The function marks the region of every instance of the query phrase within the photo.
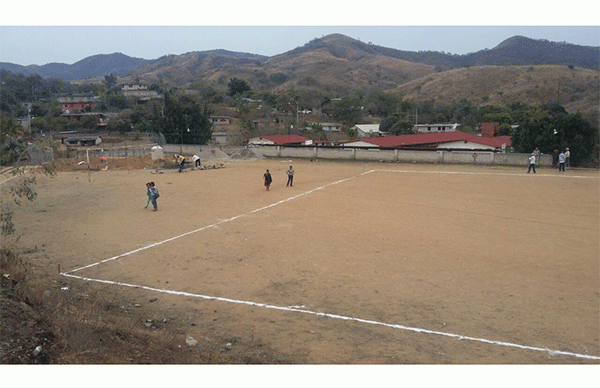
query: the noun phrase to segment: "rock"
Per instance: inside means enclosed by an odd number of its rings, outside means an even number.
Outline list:
[[[33,354],[33,356],[37,356],[41,353],[42,349],[42,347],[43,346],[39,345],[34,349]]]
[[[188,335],[186,338],[186,344],[189,346],[197,346],[195,345],[199,342],[192,337]]]

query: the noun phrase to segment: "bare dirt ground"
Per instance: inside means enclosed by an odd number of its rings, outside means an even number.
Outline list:
[[[597,364],[600,354],[599,171],[539,169],[538,174],[526,174],[526,168],[420,165],[267,159],[256,161],[227,161],[223,169],[154,173],[152,161],[109,161],[109,171],[63,166],[56,177],[38,177],[38,200],[23,204],[14,218],[21,236],[17,242],[22,256],[34,266],[35,281],[44,287],[43,297],[64,298],[63,308],[77,302],[102,305],[100,315],[81,315],[81,325],[94,320],[99,337],[107,327],[122,327],[120,336],[105,338],[112,356],[95,351],[60,360],[64,363],[160,363],[177,362],[335,364]],[[115,351],[135,327],[147,334],[147,343],[128,353]],[[145,182],[155,181],[160,192],[158,213],[145,208]],[[262,186],[262,175],[268,167],[275,180],[269,193]],[[297,173],[293,187],[285,187],[285,172],[291,163]],[[160,352],[151,343],[169,344]]]

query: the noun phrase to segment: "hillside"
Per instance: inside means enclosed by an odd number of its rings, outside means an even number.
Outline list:
[[[400,85],[388,92],[401,95],[406,99],[421,101],[434,101],[438,104],[449,104],[467,98],[476,104],[501,106],[511,102],[520,101],[532,105],[558,102],[569,111],[597,111],[600,105],[599,96],[600,85],[599,72],[587,69],[545,65],[546,66],[482,66],[458,69],[428,75],[419,79]]]
[[[540,104],[557,100],[571,110],[598,111],[598,70],[600,66],[600,48],[538,40],[517,36],[505,40],[492,49],[487,49],[464,55],[458,55],[428,51],[410,52],[370,44],[339,34],[331,34],[311,41],[302,46],[271,57],[223,50],[215,50],[164,56],[152,61],[128,57],[119,53],[89,57],[72,65],[56,64],[22,67],[0,63],[0,67],[15,73],[25,69],[26,75],[36,71],[44,77],[52,76],[70,80],[79,79],[78,83],[102,82],[105,74],[118,74],[120,84],[139,82],[180,88],[206,86],[225,92],[229,80],[235,77],[245,80],[254,91],[277,93],[292,90],[317,95],[342,96],[388,90],[401,94],[407,99],[446,101],[450,102],[466,98],[476,103],[499,104],[517,100],[533,104]]]
[[[435,71],[433,66],[409,62],[376,53],[363,43],[339,34],[334,34],[311,42],[304,46],[276,56],[269,57],[220,51],[208,52],[194,52],[161,58],[131,72],[120,79],[121,83],[127,83],[137,78],[146,83],[162,83],[172,86],[179,86],[195,82],[203,81],[214,87],[224,89],[231,78],[235,77],[243,79],[256,91],[270,91],[275,92],[291,89],[307,91],[312,90],[335,94],[343,94],[360,90],[366,92],[391,88]]]
[[[34,74],[37,74],[44,78],[57,78],[68,81],[99,77],[110,74],[119,75],[137,68],[138,68],[149,61],[144,59],[130,57],[121,53],[113,53],[111,54],[103,54],[91,56],[70,65],[63,63],[51,63],[40,66],[36,65],[22,66],[4,62],[0,63],[0,68],[16,74],[19,73],[26,76]]]

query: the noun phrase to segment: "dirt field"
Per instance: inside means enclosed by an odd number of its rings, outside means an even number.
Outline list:
[[[19,241],[39,270],[60,275],[58,279],[99,289],[135,304],[120,307],[142,311],[154,322],[176,322],[178,329],[173,339],[183,347],[189,337],[201,342],[216,335],[228,339],[231,347],[254,340],[273,350],[281,362],[309,364],[600,364],[600,223],[598,171],[539,169],[537,174],[526,174],[526,168],[420,165],[267,159],[258,161],[228,161],[223,169],[152,174],[150,169],[140,170],[124,168],[95,171],[60,172],[56,177],[38,177],[38,200],[23,204],[14,221],[22,235]],[[145,208],[147,181],[154,181],[160,192],[158,213]],[[269,193],[262,186],[262,175],[268,167],[275,180]],[[296,172],[294,187],[286,187],[285,170],[292,164]]]

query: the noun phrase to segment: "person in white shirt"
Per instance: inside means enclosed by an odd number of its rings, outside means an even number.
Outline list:
[[[533,154],[529,157],[529,166],[527,174],[528,172],[529,174],[532,169],[534,174],[535,172],[536,174],[536,168],[535,170],[536,162],[536,156],[537,155]]]
[[[200,157],[197,155],[193,155],[192,158],[192,162],[193,162],[195,167],[200,167],[201,165]]]

